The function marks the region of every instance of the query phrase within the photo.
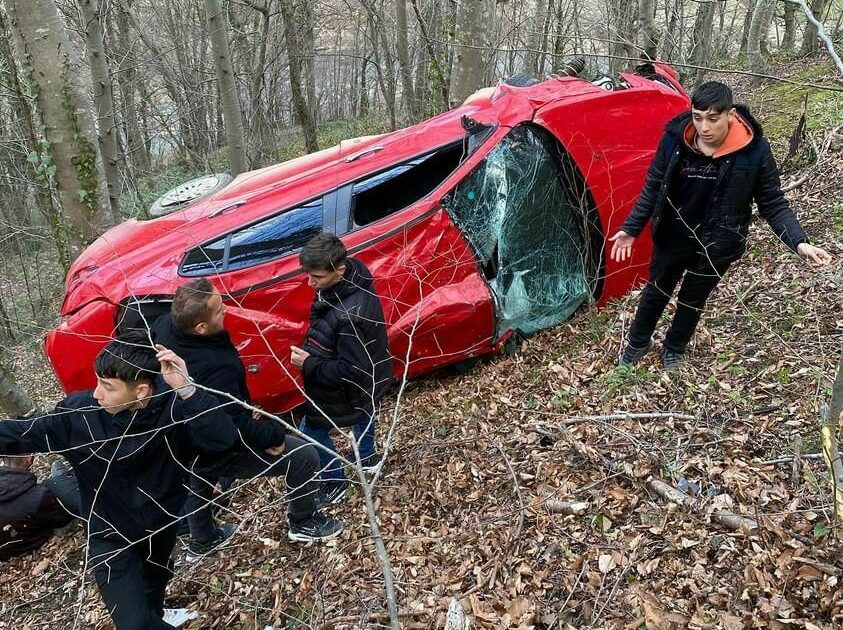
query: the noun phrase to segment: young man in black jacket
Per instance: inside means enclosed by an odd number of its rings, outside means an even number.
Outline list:
[[[223,394],[214,394],[236,425],[241,437],[237,444],[227,451],[198,459],[192,471],[189,496],[185,506],[191,538],[186,559],[192,561],[224,545],[237,528],[233,523],[215,527],[211,506],[215,488],[220,478],[251,479],[260,476],[284,476],[289,489],[289,539],[302,542],[330,538],[342,532],[343,523],[317,510],[316,498],[319,459],[314,446],[295,436],[286,435],[282,424],[270,419],[254,419],[251,411],[239,402],[251,403],[246,381],[246,372],[239,355],[224,327],[225,306],[220,294],[207,279],[196,279],[181,285],[176,291],[170,313],[162,316],[153,324],[152,332],[154,340],[173,350],[184,359],[195,383]]]
[[[392,357],[389,351],[384,314],[370,272],[361,261],[347,257],[347,251],[339,238],[329,233],[322,233],[312,238],[300,253],[300,262],[309,279],[310,284],[317,292],[311,307],[309,327],[302,348],[292,346],[291,362],[302,371],[307,402],[300,430],[324,447],[319,453],[323,469],[322,502],[335,504],[345,496],[348,484],[339,461],[330,454],[337,451],[330,434],[332,429],[352,427],[358,444],[361,465],[365,471],[375,470],[381,460],[375,449],[375,429],[377,408],[392,382]]]
[[[629,257],[635,238],[640,235],[648,220],[652,220],[653,247],[649,282],[643,291],[625,348],[619,358],[619,366],[632,366],[653,346],[652,335],[659,319],[677,285],[682,282],[677,298],[677,309],[664,341],[661,353],[663,366],[669,370],[676,369],[684,359],[686,347],[695,331],[707,299],[728,269],[745,251],[753,200],[759,212],[783,243],[813,266],[827,265],[831,258],[827,252],[810,244],[781,189],[778,171],[768,142],[760,126],[743,105],[734,106],[730,87],[718,82],[707,82],[693,93],[691,111],[681,114],[669,122],[649,169],[644,187],[632,212],[619,231],[609,239],[614,243],[611,254],[613,260],[622,261]]]
[[[30,470],[34,459],[32,455],[0,457],[0,562],[39,548],[52,536],[55,530],[68,524],[72,518],[69,512],[63,508],[46,484],[39,484],[36,477]]]
[[[95,389],[72,394],[59,403],[52,412],[30,419],[0,421],[0,455],[60,451],[70,464],[78,480],[82,516],[86,523],[89,564],[94,570],[98,590],[118,630],[162,630],[174,627],[162,620],[165,588],[173,573],[170,558],[176,539],[177,514],[185,499],[186,471],[198,453],[218,453],[227,451],[239,440],[237,429],[215,398],[196,389],[191,383],[183,360],[163,346],[152,347],[147,336],[137,331],[113,339],[97,356],[94,367],[98,383]]]

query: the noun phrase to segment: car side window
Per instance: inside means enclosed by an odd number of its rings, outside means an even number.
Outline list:
[[[236,270],[256,265],[279,258],[301,249],[308,240],[323,230],[322,203],[321,198],[296,208],[288,210],[233,232],[213,242],[191,250],[186,256],[182,265],[181,274],[187,276],[195,276]]]
[[[370,224],[410,205],[432,192],[459,166],[466,152],[463,142],[458,142],[388,169],[366,179],[357,182],[352,186],[350,214],[352,229]]]

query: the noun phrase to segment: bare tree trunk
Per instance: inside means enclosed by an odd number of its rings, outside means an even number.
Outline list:
[[[762,36],[766,37],[769,24],[766,20],[769,14],[768,11],[776,0],[757,0],[755,4],[753,15],[751,21],[747,39],[747,53],[750,69],[753,73],[763,74],[767,74],[767,65],[760,49],[760,40]],[[754,78],[755,83],[760,81],[759,76]]]
[[[652,60],[656,59],[660,35],[655,22],[655,16],[656,4],[655,0],[639,0],[639,19],[642,26],[641,31],[641,46],[646,57]]]
[[[801,50],[801,54],[805,55],[815,53],[818,49],[818,28],[808,20],[806,23]],[[810,5],[811,11],[817,20],[822,20],[825,7],[825,0],[813,0]]]
[[[296,30],[297,26],[294,15],[294,8],[291,0],[279,0],[279,6],[284,25],[284,31],[288,57],[289,77],[294,111],[297,119],[302,128],[306,148],[308,152],[318,151],[318,145],[315,125],[303,91],[302,76],[302,62],[299,40]]]
[[[411,0],[421,35],[421,38],[427,50],[432,74],[439,88],[440,93],[442,97],[442,105],[444,110],[447,110],[449,106],[449,95],[448,86],[427,28],[419,9],[417,0]]]
[[[493,10],[488,0],[459,0],[459,5],[455,30],[454,45],[455,49],[454,66],[451,78],[450,92],[451,104],[461,103],[484,84],[486,58],[490,45],[488,25]]]
[[[689,55],[690,63],[695,66],[708,66],[710,62],[712,49],[713,27],[715,8],[713,3],[698,4],[693,33],[693,44]],[[694,69],[694,88],[701,84],[706,70]]]
[[[843,540],[843,461],[841,461],[840,444],[843,440],[843,354],[841,354],[832,391],[832,396],[821,422],[821,434],[823,454],[827,464],[832,492],[832,501],[835,507],[835,518],[838,529],[837,538]]]
[[[5,364],[5,358],[0,354],[0,405],[6,413],[13,417],[19,417],[30,413],[36,409],[36,405],[26,392],[21,389],[15,382],[11,374]]]
[[[534,13],[532,17],[530,29],[527,40],[527,49],[524,59],[523,71],[528,74],[535,77],[539,76],[539,63],[541,52],[542,33],[546,19],[547,0],[536,0],[536,4]]]
[[[798,8],[795,4],[789,3],[784,3],[784,34],[781,45],[781,50],[788,52],[792,52],[794,48],[796,35],[796,23],[795,14]]]
[[[234,71],[231,60],[228,38],[228,30],[220,0],[205,0],[206,15],[215,64],[220,96],[222,103],[222,111],[229,153],[231,175],[235,176],[249,169],[246,148],[246,143],[242,116]]]
[[[94,101],[97,111],[97,138],[102,159],[112,221],[116,224],[122,220],[120,209],[121,185],[119,163],[121,158],[117,138],[117,126],[115,121],[111,74],[106,57],[99,2],[95,0],[77,0],[84,23],[83,27],[91,72]]]
[[[135,171],[146,172],[150,166],[150,158],[147,146],[139,126],[139,115],[137,110],[135,97],[136,87],[136,79],[135,66],[137,60],[131,38],[126,6],[116,5],[114,9],[116,36],[112,38],[117,55],[120,62],[116,69],[116,76],[121,96],[126,138],[126,154]]]
[[[617,72],[624,67],[629,67],[638,56],[635,44],[636,39],[634,29],[635,18],[638,10],[636,3],[626,0],[612,0],[608,3],[609,15],[609,28],[610,52],[611,56],[610,65],[613,73]]]
[[[74,67],[71,49],[62,19],[53,0],[8,0],[6,6],[13,26],[19,34],[18,40],[25,49],[18,51],[17,58],[30,60],[37,65],[37,73],[32,68],[26,67],[27,78],[33,87],[44,127],[44,133],[55,168],[55,180],[66,224],[66,232],[72,253],[76,253],[93,240],[111,223],[101,182],[101,157],[98,152],[94,122],[85,96],[86,91],[80,84],[80,74]]]
[[[747,9],[744,18],[741,42],[741,47],[740,51],[743,53],[747,53],[748,38],[752,20],[758,0],[747,0]]]
[[[61,266],[66,273],[70,266],[72,259],[63,218],[60,209],[56,207],[52,192],[54,179],[49,173],[49,156],[45,151],[45,146],[40,142],[36,128],[36,116],[30,104],[30,98],[25,93],[18,70],[18,63],[14,58],[4,14],[0,10],[0,52],[7,65],[14,94],[14,107],[20,123],[24,131],[27,149],[36,160],[28,159],[27,163],[30,168],[35,184],[38,207],[48,224],[51,232]]]
[[[413,121],[417,118],[416,98],[413,84],[412,71],[410,61],[408,31],[408,21],[406,0],[395,0],[396,30],[395,46],[402,86],[405,111],[408,120]]]

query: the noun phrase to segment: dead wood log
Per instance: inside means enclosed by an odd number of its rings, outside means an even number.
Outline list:
[[[546,508],[549,512],[567,515],[582,515],[589,509],[589,503],[584,501],[569,501],[549,500],[544,503]]]
[[[647,484],[649,488],[663,498],[681,506],[686,507],[697,513],[704,513],[699,504],[694,498],[685,494],[661,480],[651,479]],[[732,513],[718,510],[711,513],[712,519],[725,527],[734,531],[745,531],[750,534],[758,531],[758,523],[754,520]]]

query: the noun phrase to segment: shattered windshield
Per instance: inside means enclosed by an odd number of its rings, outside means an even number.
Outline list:
[[[586,249],[582,226],[584,222],[577,194],[563,183],[559,166],[553,156],[553,141],[536,128],[524,124],[512,130],[476,169],[444,199],[443,203],[475,249],[498,304],[498,335],[511,328],[529,334],[566,320],[591,294],[586,275]]]

